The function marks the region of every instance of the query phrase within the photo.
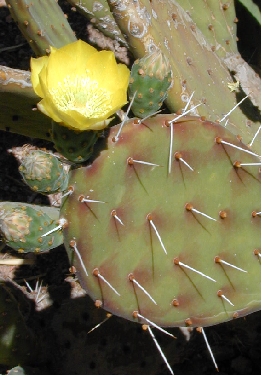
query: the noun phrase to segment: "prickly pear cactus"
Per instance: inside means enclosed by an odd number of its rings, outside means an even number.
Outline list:
[[[58,218],[59,210],[53,207],[46,207],[21,203],[1,202],[0,205],[0,228],[4,241],[12,248],[21,253],[28,252],[35,252],[37,253],[49,250],[55,248],[64,242]]]
[[[160,49],[156,49],[151,52],[146,54],[143,58],[136,60],[133,65],[131,71],[129,87],[129,98],[132,103],[131,109],[134,115],[141,118],[151,115],[160,109],[167,96],[167,93],[172,83],[172,74],[168,60],[162,53]]]
[[[48,0],[43,1],[39,0],[30,1],[26,0],[21,1],[7,0],[6,2],[12,16],[17,23],[21,31],[38,57],[50,53],[50,45],[58,48],[68,43],[76,41],[76,37],[59,5],[58,5],[56,1]]]
[[[171,112],[176,112],[182,109],[186,103],[190,102],[189,108],[194,108],[194,115],[205,116],[209,120],[225,124],[225,115],[245,97],[243,91],[250,96],[243,102],[241,109],[237,108],[227,116],[227,127],[234,135],[241,135],[245,144],[250,144],[259,127],[260,117],[256,107],[260,102],[260,92],[256,89],[260,86],[259,79],[252,84],[253,90],[247,89],[250,85],[243,75],[250,78],[255,74],[248,65],[244,65],[244,61],[236,51],[236,37],[235,12],[233,2],[219,3],[215,1],[209,2],[201,1],[197,3],[171,0],[139,0],[135,1],[125,0],[107,0],[110,8],[121,31],[126,37],[131,51],[136,58],[141,58],[154,47],[160,48],[162,52],[169,60],[173,74],[173,84],[170,89],[165,103]],[[237,94],[228,87],[235,82],[232,77],[234,71],[238,73],[239,79],[243,86]],[[253,148],[259,153],[260,147],[260,135],[253,144]],[[251,118],[246,116],[250,109],[252,113]],[[240,65],[245,74],[239,74]],[[251,92],[255,93],[255,100]],[[228,57],[222,59],[222,55]]]
[[[68,177],[67,170],[61,161],[53,154],[47,151],[38,149],[30,145],[25,145],[21,148],[13,148],[9,151],[17,158],[20,163],[19,169],[24,181],[33,191],[42,193],[43,194],[50,194],[65,190],[68,184]]]
[[[123,127],[121,133],[119,126],[111,128],[106,147],[92,164],[71,172],[69,182],[72,194],[66,197],[62,206],[60,218],[67,223],[64,232],[64,242],[71,261],[75,266],[82,285],[98,305],[118,316],[141,323],[154,323],[160,326],[209,326],[241,316],[259,309],[260,293],[260,262],[257,249],[260,245],[260,218],[258,214],[260,204],[259,157],[247,148],[238,138],[221,126],[197,117],[183,117],[175,122],[176,115],[160,115],[144,121],[136,119],[129,120]]]
[[[52,124],[52,138],[55,147],[64,157],[73,162],[80,163],[86,161],[92,154],[94,145],[98,138],[99,132],[90,130],[78,132],[63,126],[53,121]]]

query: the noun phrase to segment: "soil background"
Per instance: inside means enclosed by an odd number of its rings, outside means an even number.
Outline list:
[[[0,266],[0,276],[9,277],[21,287],[10,286],[21,306],[26,302],[26,321],[32,332],[35,339],[35,348],[24,368],[27,374],[170,374],[148,332],[142,330],[140,326],[116,317],[111,317],[97,329],[88,334],[89,330],[106,318],[106,312],[95,308],[93,302],[84,293],[70,275],[68,259],[62,246],[45,254],[37,255],[26,255],[25,258],[35,260],[32,266],[12,267]],[[261,374],[261,330],[260,311],[227,323],[206,328],[205,331],[219,368],[220,374]],[[155,330],[155,335],[175,374],[217,374],[202,335],[193,330],[189,342],[178,328],[169,330],[178,338],[174,340]],[[46,142],[0,131],[0,201],[15,201],[48,205],[48,198],[33,192],[23,184],[15,160],[7,151],[10,147],[31,143],[40,147],[53,148]],[[28,70],[30,57],[33,53],[10,16],[7,7],[0,7],[0,64],[15,68]],[[242,26],[239,21],[238,38],[241,55],[260,72],[260,27],[254,26],[252,30]],[[70,6],[64,1],[59,1],[78,38],[88,41],[87,22],[82,16],[72,11]],[[43,282],[40,291],[41,302],[35,302],[35,296],[24,283],[25,278],[34,291],[38,279]],[[0,253],[0,257],[16,257],[15,253],[5,246]],[[10,365],[0,365],[0,373],[5,374]],[[240,21],[244,10],[240,7],[237,15]],[[20,343],[21,348],[26,344]],[[247,25],[247,20],[242,24]]]

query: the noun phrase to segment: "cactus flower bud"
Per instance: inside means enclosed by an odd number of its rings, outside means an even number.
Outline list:
[[[67,127],[76,130],[99,130],[105,128],[112,119],[108,119],[127,102],[127,91],[129,76],[129,70],[125,65],[116,63],[113,52],[109,51],[102,51],[98,52],[95,48],[80,40],[58,49],[51,47],[51,52],[49,56],[44,56],[37,59],[31,58],[31,78],[33,87],[35,91],[42,99],[38,104],[38,108],[45,114],[50,117],[56,122],[61,123]]]
[[[157,49],[153,51],[153,52],[146,55],[140,61],[142,67],[145,71],[147,75],[151,77],[153,76],[157,79],[162,81],[166,78],[172,77],[171,76],[171,70],[170,66],[169,61],[165,55],[164,55],[160,49]]]

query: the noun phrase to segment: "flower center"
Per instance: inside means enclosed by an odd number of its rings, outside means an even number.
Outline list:
[[[50,93],[57,108],[62,111],[69,111],[73,110],[78,112],[87,118],[96,118],[103,117],[112,107],[110,97],[110,93],[106,90],[100,87],[99,86],[97,81],[92,81],[89,77],[73,76],[67,75],[62,82],[58,82],[57,88],[50,89]]]

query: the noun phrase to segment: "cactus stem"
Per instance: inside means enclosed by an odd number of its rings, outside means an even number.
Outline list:
[[[191,270],[212,281],[215,282],[216,282],[216,280],[195,269],[188,265],[187,265],[180,261],[178,257],[175,257],[173,261],[175,265],[177,265],[182,266]]]
[[[219,123],[220,123],[226,119],[241,103],[246,99],[248,98],[248,95],[246,96],[239,102],[225,115],[224,116],[220,121],[219,119]]]
[[[143,329],[149,330],[148,331],[152,338],[161,356],[170,372],[171,375],[174,375],[174,373],[172,369],[167,360],[167,359],[162,350],[153,333],[150,327],[151,326],[146,325],[145,324]]]
[[[261,129],[261,125],[260,125],[252,140],[248,146],[250,147],[254,144],[253,143],[258,135]]]
[[[87,195],[85,199],[84,195],[80,195],[78,199],[81,203],[85,202],[92,203],[107,203],[103,201],[89,199],[89,195],[88,197]]]
[[[112,217],[116,219],[120,224],[124,226],[124,224],[121,219],[117,216],[117,213],[115,209],[114,208],[111,212]]]
[[[134,94],[133,98],[131,100],[127,109],[127,112],[125,114],[123,121],[122,121],[116,136],[112,139],[113,142],[117,142],[119,140],[119,136],[121,132],[122,128],[127,120],[128,120],[128,114],[130,111],[132,105],[134,101],[137,91]]]
[[[137,160],[136,160],[131,157],[129,157],[127,158],[127,162],[129,165],[133,165],[134,163],[138,163],[151,166],[156,166],[161,167],[160,165],[148,162]]]
[[[247,273],[247,271],[240,268],[221,259],[219,256],[216,256],[214,259],[215,262],[217,263],[221,263],[229,266],[243,272]]]
[[[218,297],[219,297],[225,300],[232,306],[234,306],[234,304],[223,294],[221,290],[220,289],[217,293]]]
[[[150,212],[147,216],[147,218],[150,224],[153,228],[157,236],[163,250],[164,250],[165,254],[167,254],[167,252],[162,240],[160,235],[152,219],[152,215]]]
[[[94,327],[90,330],[89,330],[87,334],[88,334],[92,332],[99,327],[104,323],[110,318],[113,316],[111,313],[107,313],[106,316],[106,318],[101,322]]]
[[[202,212],[201,212],[193,207],[193,205],[189,203],[186,203],[185,208],[188,211],[194,212],[198,214],[200,214],[205,217],[214,221],[218,221],[217,220],[206,214]]]
[[[194,169],[182,158],[182,154],[180,152],[176,152],[174,155],[174,156],[177,161],[181,161],[183,163],[192,171],[194,171]]]
[[[42,237],[46,236],[56,231],[62,230],[62,229],[66,227],[68,223],[66,219],[62,218],[59,221],[59,225],[54,228],[46,233],[40,236]]]
[[[174,335],[165,330],[150,320],[138,313],[138,311],[133,311],[133,314],[132,314],[134,318],[139,318],[146,321],[147,323],[164,333],[170,336],[175,339],[177,339]]]
[[[203,327],[198,327],[200,328],[196,328],[197,331],[201,333],[202,333],[203,336],[208,350],[210,354],[215,367],[218,373],[219,371],[219,370],[216,362],[211,348],[209,344],[205,333]]]
[[[249,154],[253,155],[260,158],[261,157],[257,154],[249,150],[244,149],[240,147],[225,141],[220,137],[216,137],[215,140],[216,143],[219,144],[224,144],[232,147],[242,151]]]
[[[99,271],[98,268],[96,268],[94,269],[92,274],[95,276],[99,278],[107,284],[115,293],[116,294],[119,296],[120,296],[120,292],[119,294],[116,289],[105,279],[106,278],[102,276]]]
[[[71,248],[73,248],[79,260],[84,271],[86,275],[87,277],[88,275],[88,274],[85,266],[79,251],[78,252],[77,246],[75,240],[71,240],[70,243],[69,242]]]
[[[150,299],[156,306],[157,304],[156,302],[149,293],[145,290],[143,286],[142,287],[140,283],[139,285],[139,282],[135,279],[133,274],[131,272],[128,276],[128,277],[131,282],[136,284]]]

